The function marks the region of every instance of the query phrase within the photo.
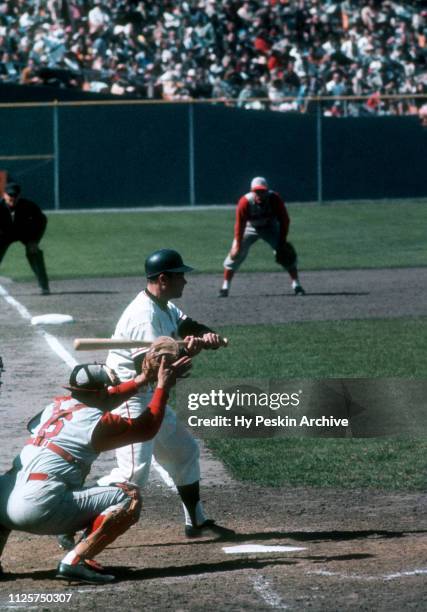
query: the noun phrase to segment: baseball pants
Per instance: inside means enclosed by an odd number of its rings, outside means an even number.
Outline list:
[[[242,240],[239,254],[232,260],[228,254],[224,262],[224,268],[234,271],[234,272],[238,270],[246,258],[252,245],[260,238],[269,244],[274,251],[275,251],[279,243],[280,237],[280,230],[278,222],[264,227],[256,228],[249,224],[246,227]]]
[[[35,249],[30,248],[27,242],[21,241],[25,247],[27,260],[32,270],[36,277],[40,287],[43,289],[48,289],[49,283],[44,258],[44,254],[36,242],[29,244],[35,244],[37,245]],[[8,249],[14,242],[18,241],[18,239],[5,242],[0,240],[0,263],[1,263]]]
[[[169,474],[176,486],[192,484],[200,479],[199,452],[199,445],[192,435],[177,418],[175,412],[167,405],[163,422],[159,431],[153,440],[123,447],[116,450],[117,467],[112,470],[110,474],[98,480],[98,484],[102,486],[112,483],[129,481],[141,487],[147,484],[153,455],[156,460]],[[138,416],[145,410],[151,396],[143,392],[139,395],[135,396],[117,410],[124,418],[134,418]]]
[[[105,487],[93,487],[77,490],[72,490],[63,482],[53,478],[46,480],[27,480],[28,476],[26,472],[15,473],[10,472],[0,478],[0,493],[2,498],[0,504],[0,524],[9,529],[23,531],[40,535],[51,535],[76,532],[85,528],[100,514],[111,508],[119,506],[127,507],[131,499],[121,488],[113,486]]]

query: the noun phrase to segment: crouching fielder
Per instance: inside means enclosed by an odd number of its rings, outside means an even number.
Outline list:
[[[274,251],[276,262],[286,270],[291,278],[292,286],[295,295],[304,295],[305,291],[300,284],[297,267],[297,254],[293,246],[287,240],[290,221],[285,204],[279,194],[270,190],[265,177],[255,177],[251,182],[251,190],[239,199],[236,211],[236,219],[234,231],[234,238],[231,249],[224,262],[224,277],[222,286],[219,292],[219,297],[228,297],[233,277],[246,258],[252,245],[260,238],[267,242]]]
[[[12,469],[0,478],[0,557],[11,529],[42,535],[60,534],[85,530],[82,538],[72,550],[68,552],[58,565],[57,578],[100,584],[114,580],[114,576],[101,573],[102,568],[94,561],[94,557],[138,521],[141,508],[139,488],[128,483],[81,488],[93,462],[101,452],[122,446],[151,439],[157,432],[162,422],[170,388],[174,385],[177,377],[185,374],[192,365],[189,356],[168,361],[168,355],[162,355],[156,376],[157,386],[149,406],[140,416],[134,419],[124,419],[110,411],[134,395],[153,373],[146,370],[131,380],[122,384],[113,370],[101,364],[82,364],[75,367],[70,378],[70,396],[59,397],[41,413],[32,419],[29,424],[31,435],[19,456],[15,458]]]

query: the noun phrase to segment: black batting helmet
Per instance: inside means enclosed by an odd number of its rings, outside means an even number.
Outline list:
[[[161,249],[154,252],[148,256],[145,262],[145,272],[148,279],[157,277],[160,273],[170,272],[183,273],[193,271],[192,267],[185,265],[181,256],[177,251],[170,249]]]

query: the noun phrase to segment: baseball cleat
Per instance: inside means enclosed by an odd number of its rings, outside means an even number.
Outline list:
[[[59,545],[59,547],[63,550],[68,550],[68,551],[73,549],[75,545],[74,536],[74,534],[62,534],[57,536],[57,541]]]
[[[81,582],[91,584],[104,584],[109,583],[115,580],[115,576],[107,574],[102,574],[92,569],[86,564],[83,562],[73,565],[67,564],[60,562],[57,569],[56,578],[67,580],[70,582]]]
[[[214,520],[208,519],[202,524],[198,526],[189,525],[185,525],[185,537],[192,539],[205,536],[206,535],[214,535],[218,538],[227,539],[232,539],[235,535],[235,531],[231,529],[226,528],[216,524]]]
[[[297,285],[294,287],[294,291],[295,295],[305,295],[305,291],[302,287],[301,285]]]
[[[228,297],[229,290],[221,288],[219,292],[218,297]]]
[[[40,291],[40,295],[45,296],[50,295],[51,293],[49,288],[42,288]]]

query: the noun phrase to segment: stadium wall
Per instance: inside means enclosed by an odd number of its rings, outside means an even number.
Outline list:
[[[246,188],[252,175],[266,175],[273,187],[282,193],[287,201],[300,201],[427,197],[427,174],[424,167],[427,154],[427,131],[415,117],[328,118],[322,116],[236,109],[220,105],[173,103],[87,103],[61,102],[42,106],[1,106],[0,111],[0,168],[22,184],[26,194],[47,209],[58,208],[140,207],[161,205],[220,204],[235,202]]]

